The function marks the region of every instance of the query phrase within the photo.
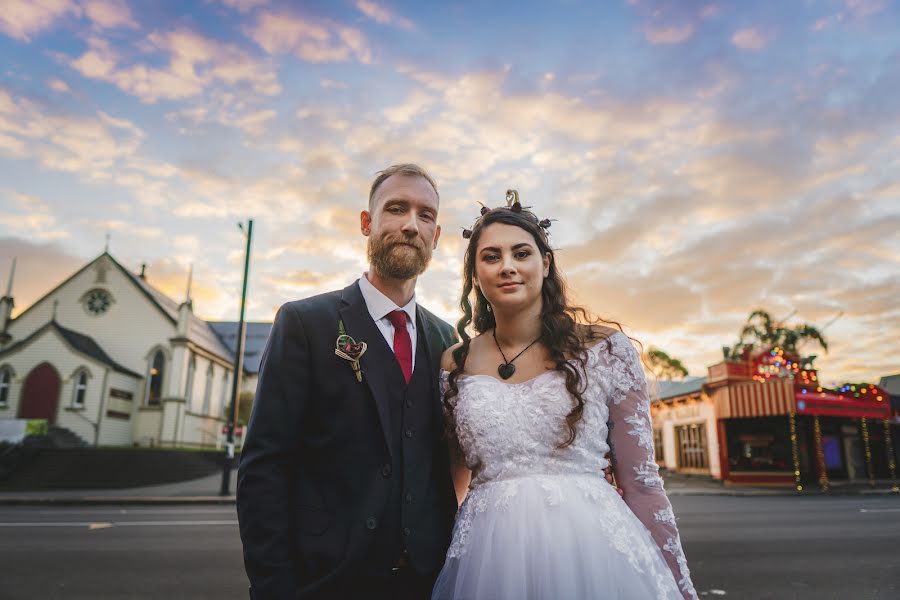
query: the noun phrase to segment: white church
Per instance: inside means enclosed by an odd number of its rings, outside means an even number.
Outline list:
[[[189,274],[185,301],[178,303],[149,284],[143,266],[140,275],[129,271],[106,251],[12,319],[14,262],[6,294],[0,300],[0,419],[44,419],[51,425],[69,430],[90,445],[125,445],[182,447],[217,447],[223,443],[223,429],[231,393],[237,322],[207,322],[193,314]],[[254,392],[260,357],[272,323],[248,323],[241,390]]]

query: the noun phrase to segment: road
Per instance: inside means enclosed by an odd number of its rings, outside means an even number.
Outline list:
[[[67,507],[0,507],[0,598],[7,600],[58,599],[91,600],[179,598],[194,599],[242,599],[248,597],[233,506],[105,507]],[[673,500],[693,577],[702,598],[827,600],[832,599],[873,600],[900,598],[900,497],[768,497],[674,496]]]

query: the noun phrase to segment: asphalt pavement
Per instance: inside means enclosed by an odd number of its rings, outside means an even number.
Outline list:
[[[5,600],[58,599],[75,600],[158,599],[241,599],[247,596],[234,506],[194,505],[173,506],[0,506],[0,597]],[[875,600],[900,599],[900,553],[896,552],[900,533],[900,499],[896,496],[793,497],[783,496],[672,495],[672,499],[695,584],[702,598],[828,600],[832,599]]]

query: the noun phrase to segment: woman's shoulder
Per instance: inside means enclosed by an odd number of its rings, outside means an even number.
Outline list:
[[[601,344],[614,340],[617,335],[624,335],[619,329],[599,324],[580,325],[579,335],[585,348],[589,349]]]

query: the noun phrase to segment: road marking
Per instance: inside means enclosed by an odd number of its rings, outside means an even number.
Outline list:
[[[894,512],[900,512],[900,508],[888,508],[886,509],[860,509],[860,513],[873,513]]]
[[[238,520],[205,520],[203,521],[126,521],[107,523],[79,522],[0,522],[0,527],[86,527],[90,529],[117,527],[141,526],[145,527],[160,526],[234,526],[238,525]]]

